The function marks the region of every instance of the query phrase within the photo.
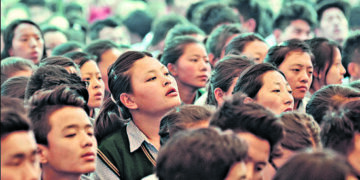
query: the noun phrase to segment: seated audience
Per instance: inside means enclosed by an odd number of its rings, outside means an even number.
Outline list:
[[[251,66],[243,71],[237,81],[232,94],[239,92],[245,93],[249,97],[244,100],[247,102],[255,102],[265,107],[274,113],[278,115],[284,112],[288,111],[292,111],[294,106],[294,101],[291,88],[282,72],[272,65],[267,63],[262,63]]]
[[[39,156],[37,151],[37,147],[32,128],[31,122],[26,115],[26,111],[23,105],[21,100],[4,96],[1,96],[1,167],[1,179],[4,180],[36,180],[40,179],[41,171],[39,161]]]
[[[190,131],[189,130],[180,132],[171,137],[169,140],[161,149],[157,160],[156,173],[160,180],[199,180],[203,179],[212,180],[242,180],[246,179],[246,167],[245,165],[247,154],[248,145],[244,140],[240,139],[232,132],[222,132],[214,128],[204,128]]]
[[[276,144],[283,138],[283,126],[279,119],[271,112],[260,105],[255,103],[244,103],[244,99],[240,96],[234,95],[231,100],[226,100],[220,108],[215,112],[210,121],[210,126],[215,126],[225,131],[229,129],[235,132],[237,136],[243,139],[247,142],[249,147],[248,152],[248,157],[246,161],[247,171],[246,178],[250,180],[259,180],[264,178],[263,174],[268,162],[270,155],[275,148]]]

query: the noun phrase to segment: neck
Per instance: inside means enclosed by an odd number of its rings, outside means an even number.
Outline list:
[[[77,173],[70,173],[60,172],[52,168],[45,165],[44,165],[42,169],[43,169],[42,178],[42,180],[80,180],[81,174]]]
[[[298,106],[301,100],[302,99],[294,99],[294,109],[293,107],[294,110],[298,109]]]
[[[161,119],[165,113],[164,113],[160,115],[149,114],[137,112],[132,114],[133,121],[137,127],[141,130],[151,143],[155,146],[158,151],[160,147],[160,137],[159,133],[160,127],[160,123]]]
[[[192,104],[194,101],[196,96],[197,90],[197,88],[190,87],[182,84],[178,82],[178,86],[180,98],[183,103],[188,104]]]
[[[309,90],[310,93],[313,94],[323,86],[318,80],[313,80],[312,84]]]

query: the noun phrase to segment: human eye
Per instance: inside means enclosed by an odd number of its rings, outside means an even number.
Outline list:
[[[198,59],[194,58],[190,59],[191,62],[198,62]]]
[[[280,92],[280,89],[275,89],[271,91],[277,93]]]
[[[263,164],[259,165],[256,165],[255,167],[255,171],[258,172],[262,171],[264,169],[265,165],[261,165]]]
[[[152,81],[156,79],[156,76],[154,76],[146,80],[146,82]]]
[[[169,76],[170,74],[171,73],[167,72],[166,71],[165,76]]]
[[[288,90],[289,94],[292,94],[293,91],[292,90]]]
[[[298,72],[301,70],[298,68],[294,68],[292,69],[291,70],[291,71]]]
[[[67,138],[71,138],[76,136],[76,133],[68,133],[70,134],[66,134],[65,137]]]
[[[90,81],[92,79],[89,77],[85,77],[84,76],[83,81]]]
[[[101,80],[102,80],[102,77],[100,76],[96,79]]]

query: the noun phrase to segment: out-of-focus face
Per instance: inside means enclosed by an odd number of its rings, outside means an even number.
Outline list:
[[[326,75],[326,83],[327,85],[332,84],[342,84],[342,80],[344,77],[344,73],[345,75],[346,71],[342,64],[341,59],[342,59],[340,51],[338,48],[335,48],[334,55],[334,60],[332,65],[329,69],[328,73]]]
[[[269,71],[264,74],[262,79],[263,85],[260,89],[255,98],[255,101],[268,109],[273,112],[273,113],[278,115],[286,111],[293,111],[294,101],[292,94],[292,91],[290,86],[286,80],[279,72],[275,71]]]
[[[41,32],[34,26],[30,24],[24,23],[17,26],[14,31],[14,36],[12,42],[12,46],[9,50],[10,57],[11,56],[21,57],[23,58],[31,60],[36,64],[39,62],[43,55],[44,45],[44,40],[42,39]]]
[[[145,57],[141,59],[136,61],[133,66],[130,70],[132,89],[132,93],[129,93],[136,105],[135,109],[144,113],[147,113],[155,115],[163,115],[167,112],[172,108],[181,104],[177,84],[175,80],[169,72],[167,68],[163,65],[157,59],[150,57]]]
[[[242,52],[244,55],[254,59],[254,62],[258,64],[263,62],[266,56],[269,49],[268,45],[266,43],[261,41],[255,40],[256,41],[249,42],[246,44]]]
[[[264,180],[269,180],[273,179],[274,175],[276,174],[276,170],[275,167],[276,167],[277,169],[281,167],[292,157],[296,154],[296,152],[282,147],[280,146],[278,150],[278,152],[274,153],[274,155],[272,159],[273,163],[273,165],[270,165],[265,168],[264,173]],[[274,167],[272,166],[276,166]]]
[[[243,139],[247,142],[249,146],[248,153],[248,157],[246,161],[247,171],[246,178],[250,180],[262,180],[263,178],[264,169],[266,168],[270,154],[270,145],[268,141],[264,139],[258,137],[250,133],[246,132],[239,132],[241,133],[237,133],[237,136]]]
[[[17,131],[9,134],[1,138],[1,180],[38,180],[41,172],[37,150],[37,145],[32,131]]]
[[[196,43],[190,43],[192,44],[187,44],[184,48],[183,54],[179,58],[175,64],[171,72],[174,77],[175,77],[178,84],[180,88],[183,87],[189,87],[193,89],[196,89],[205,87],[208,80],[210,76],[211,68],[207,54],[204,45]]]
[[[247,168],[245,162],[238,162],[231,166],[231,167],[225,179],[226,180],[245,180],[247,179],[246,175],[247,171]]]
[[[291,21],[291,22],[282,32],[280,36],[279,43],[285,41],[292,39],[298,39],[303,41],[306,40],[313,38],[313,33],[310,26],[306,21],[299,19],[297,20]]]
[[[349,162],[359,176],[360,174],[360,141],[360,133],[358,132],[356,132],[353,139],[353,149],[348,153],[347,158]]]
[[[313,64],[312,66],[311,57],[308,53],[296,50],[288,53],[283,61],[278,68],[283,72],[286,77],[287,81],[288,81],[293,92],[292,94],[295,100],[300,100],[304,98],[306,93],[309,89],[312,82]]]
[[[84,63],[80,69],[81,73],[81,77],[83,81],[85,81],[89,82],[88,88],[87,88],[89,95],[88,106],[91,108],[98,108],[102,105],[104,98],[105,86],[103,81],[101,75],[100,71],[95,61],[91,60],[90,60],[85,63]]]
[[[343,12],[338,8],[334,7],[330,8],[329,8],[324,11],[323,12],[322,17],[320,21],[320,27],[318,36],[323,37],[330,38],[328,39],[334,40],[340,43],[340,44],[347,38],[348,34],[348,21],[345,16]]]
[[[71,173],[80,175],[84,173],[88,173],[95,170],[95,164],[97,144],[94,134],[93,128],[90,122],[89,118],[84,109],[72,106],[64,106],[50,114],[49,118],[49,122],[51,129],[47,135],[48,145],[38,145],[42,152],[42,162],[41,162],[45,169],[51,169],[59,174],[67,174]]]
[[[47,56],[49,56],[51,55],[52,51],[55,47],[68,41],[67,37],[62,33],[58,31],[51,31],[53,32],[48,32],[44,34],[44,38],[45,42]]]
[[[119,26],[114,28],[112,27],[104,27],[99,33],[99,39],[110,40],[116,44],[119,45],[130,45],[130,34],[125,26]]]
[[[109,91],[108,82],[108,78],[107,71],[108,67],[110,67],[117,59],[121,54],[121,51],[117,49],[113,48],[104,52],[101,56],[101,60],[102,61],[98,62],[98,66],[101,73],[101,75],[105,84],[105,87],[106,91],[111,92]]]

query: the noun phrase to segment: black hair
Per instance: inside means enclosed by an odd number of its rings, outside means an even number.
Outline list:
[[[85,52],[91,55],[96,56],[95,62],[96,61],[97,63],[101,62],[101,55],[108,50],[113,49],[118,49],[118,47],[116,44],[109,40],[96,40],[98,41],[94,41],[89,44],[84,48],[84,52]]]
[[[210,83],[208,89],[208,96],[206,100],[206,104],[214,105],[218,106],[218,103],[215,98],[214,91],[216,88],[220,88],[223,92],[228,92],[229,89],[235,78],[239,76],[244,70],[252,65],[255,65],[253,61],[244,56],[232,55],[227,55],[217,63],[212,71],[212,73],[210,79]]]
[[[309,45],[303,41],[296,39],[291,39],[286,41],[285,41],[279,45],[273,46],[269,49],[268,53],[264,61],[270,63],[275,66],[278,67],[282,64],[288,54],[293,51],[300,51],[306,53],[308,53],[310,55],[312,63],[314,64],[315,62],[314,57],[311,50]]]
[[[170,43],[172,42],[174,38],[180,36],[196,34],[205,36],[205,32],[204,32],[199,28],[196,26],[192,24],[179,24],[177,25],[176,25],[168,31],[168,32],[165,39],[165,44]]]
[[[1,84],[2,84],[9,78],[13,76],[13,73],[15,73],[19,71],[31,70],[32,71],[36,70],[37,67],[36,67],[32,61],[18,57],[10,57],[3,59],[1,62]]]
[[[49,122],[49,116],[55,111],[65,106],[70,106],[79,107],[85,109],[87,104],[83,97],[77,90],[70,87],[66,84],[58,86],[52,90],[42,90],[37,92],[29,101],[29,116],[34,126],[34,132],[37,143],[44,145],[48,145],[47,136],[51,129],[51,126]]]
[[[71,52],[77,49],[81,49],[83,48],[83,44],[79,42],[73,41],[68,41],[68,42],[61,44],[55,47],[52,51],[52,56],[60,56],[66,53]]]
[[[4,42],[4,48],[2,52],[1,53],[1,59],[3,59],[9,57],[10,57],[9,51],[12,47],[12,43],[15,33],[14,35],[15,30],[19,25],[24,24],[29,24],[33,26],[37,29],[38,29],[41,35],[41,38],[44,39],[43,33],[42,32],[40,28],[37,24],[30,20],[18,19],[20,20],[15,20],[8,25],[5,30],[3,34]],[[45,42],[44,44],[42,58],[47,58],[46,53]]]
[[[242,33],[231,40],[225,48],[225,55],[230,54],[242,54],[243,51],[246,45],[250,42],[256,41],[260,41],[266,43],[265,39],[259,34],[255,33]]]
[[[244,99],[240,96],[234,95],[232,99],[226,100],[223,104],[215,113],[212,117],[210,121],[210,125],[218,127],[223,130],[227,130],[228,129],[232,130],[236,133],[243,132],[247,132],[252,134],[256,136],[269,142],[270,146],[270,151],[271,153],[275,146],[283,137],[283,126],[278,117],[270,111],[260,105],[256,103],[244,103]]]
[[[19,77],[13,77],[8,79],[2,84],[1,85],[1,96],[6,96],[13,97],[17,98],[24,99],[26,86],[29,80],[29,77],[21,76],[17,76]]]
[[[90,27],[90,31],[89,35],[91,39],[91,40],[95,40],[99,38],[99,32],[105,27],[110,27],[114,28],[121,25],[119,22],[112,18],[106,18],[108,19],[100,20],[96,20]]]
[[[150,32],[151,28],[151,25],[153,21],[153,19],[146,11],[140,10],[136,10],[132,12],[131,12],[123,22],[126,27],[133,33],[137,34],[138,35],[143,39],[148,32]]]
[[[280,12],[274,21],[273,26],[274,29],[279,29],[283,30],[291,24],[291,22],[300,19],[308,23],[312,30],[316,27],[317,23],[317,14],[315,8],[313,7],[308,3],[300,1],[293,1],[295,2],[288,3],[283,6],[280,11]]]
[[[194,25],[195,24],[207,34],[210,34],[215,27],[221,24],[226,23],[240,23],[238,15],[229,7],[225,4],[221,3],[217,3],[213,2],[215,3],[206,3],[199,7],[196,12],[195,16],[193,17],[194,21]]]
[[[349,63],[353,62],[359,64],[360,64],[360,31],[358,32],[357,32],[347,38],[343,46],[342,57],[342,62],[346,70],[347,70]],[[350,76],[348,72],[348,70],[345,75],[345,77],[348,76]]]

